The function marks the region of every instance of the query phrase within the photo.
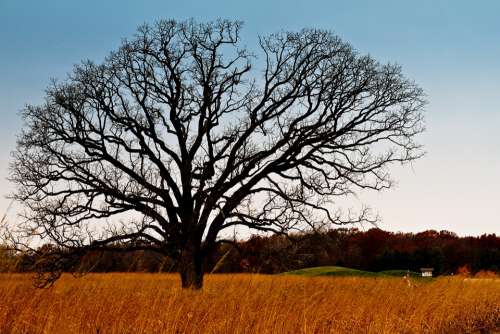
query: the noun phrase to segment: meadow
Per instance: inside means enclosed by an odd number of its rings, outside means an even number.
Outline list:
[[[487,279],[439,278],[431,281],[412,280],[410,284],[399,277],[309,277],[289,275],[214,274],[206,276],[203,291],[184,291],[179,288],[179,277],[173,274],[118,273],[114,274],[90,274],[80,278],[65,274],[51,289],[34,289],[29,274],[0,274],[0,333],[477,333],[488,333],[500,330],[500,279]]]

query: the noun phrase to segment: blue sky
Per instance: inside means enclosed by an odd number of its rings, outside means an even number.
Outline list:
[[[395,167],[393,174],[398,181],[397,188],[378,194],[360,194],[359,201],[371,205],[384,218],[379,227],[394,231],[419,231],[427,229],[447,229],[462,235],[500,233],[500,22],[500,1],[441,1],[437,0],[395,1],[325,1],[316,0],[300,1],[216,1],[155,1],[105,0],[70,1],[52,0],[40,1],[0,0],[0,195],[7,195],[13,187],[5,180],[10,153],[15,148],[15,137],[22,127],[17,112],[26,104],[39,104],[50,78],[62,78],[82,59],[99,60],[119,45],[121,39],[130,36],[139,24],[163,18],[209,20],[221,17],[244,20],[243,40],[249,49],[254,48],[258,34],[312,27],[332,30],[349,42],[361,53],[369,53],[377,59],[401,64],[405,74],[424,88],[429,102],[426,113],[428,131],[420,137],[428,153],[425,158],[406,168]],[[0,197],[0,212],[5,211],[9,201]]]

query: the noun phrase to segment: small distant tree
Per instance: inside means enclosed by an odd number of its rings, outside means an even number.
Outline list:
[[[18,259],[13,251],[7,247],[3,245],[0,245],[0,273],[11,272],[16,270],[16,266],[18,262]]]
[[[422,110],[424,105],[422,89],[403,76],[399,66],[379,63],[369,56],[360,55],[348,44],[330,32],[316,29],[279,33],[261,37],[254,55],[240,45],[240,22],[222,21],[202,23],[167,20],[140,27],[134,38],[125,41],[100,64],[87,61],[77,66],[65,81],[50,84],[43,104],[27,106],[21,113],[26,125],[19,137],[11,168],[11,179],[18,187],[13,197],[26,207],[23,221],[12,234],[17,245],[29,246],[28,238],[54,245],[60,255],[57,261],[72,254],[119,245],[131,250],[150,249],[177,260],[184,288],[202,288],[203,262],[223,239],[223,231],[238,225],[260,231],[282,233],[314,227],[318,224],[342,224],[372,220],[367,209],[344,215],[331,204],[336,197],[351,194],[358,188],[380,190],[392,186],[387,168],[393,163],[407,163],[422,156],[422,150],[414,137],[423,130]],[[67,267],[50,266],[57,275]]]
[[[471,276],[471,272],[470,267],[468,264],[464,264],[466,265],[460,266],[457,270],[457,275],[467,277]]]

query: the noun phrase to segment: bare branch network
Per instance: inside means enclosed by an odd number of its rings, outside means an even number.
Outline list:
[[[118,243],[151,249],[179,259],[184,286],[201,287],[202,259],[215,248],[221,231],[234,226],[281,233],[318,224],[342,224],[370,219],[365,210],[356,216],[343,217],[330,205],[337,196],[345,196],[361,188],[380,190],[391,186],[388,168],[393,162],[405,163],[421,157],[423,151],[414,138],[423,130],[423,91],[403,76],[399,66],[379,63],[370,57],[357,54],[350,45],[328,31],[307,29],[297,32],[283,32],[261,37],[255,55],[242,47],[240,40],[241,23],[223,20],[208,23],[165,21],[140,27],[135,35],[99,64],[88,61],[78,65],[64,82],[55,82],[47,89],[45,104],[27,107],[21,112],[25,123],[11,167],[11,179],[18,186],[14,198],[27,206],[24,222],[19,228],[26,236],[35,237],[66,249],[105,248]],[[121,224],[111,223],[112,219],[121,220]]]

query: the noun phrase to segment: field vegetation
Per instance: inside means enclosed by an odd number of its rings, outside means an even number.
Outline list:
[[[181,290],[178,275],[164,274],[117,273],[113,274],[90,274],[80,278],[64,275],[51,289],[34,289],[29,274],[0,274],[0,333],[488,333],[500,331],[500,280],[494,278],[474,279],[459,277],[442,277],[430,281],[412,280],[410,284],[401,277],[360,277],[356,276],[310,277],[295,275],[208,274],[202,291]]]

